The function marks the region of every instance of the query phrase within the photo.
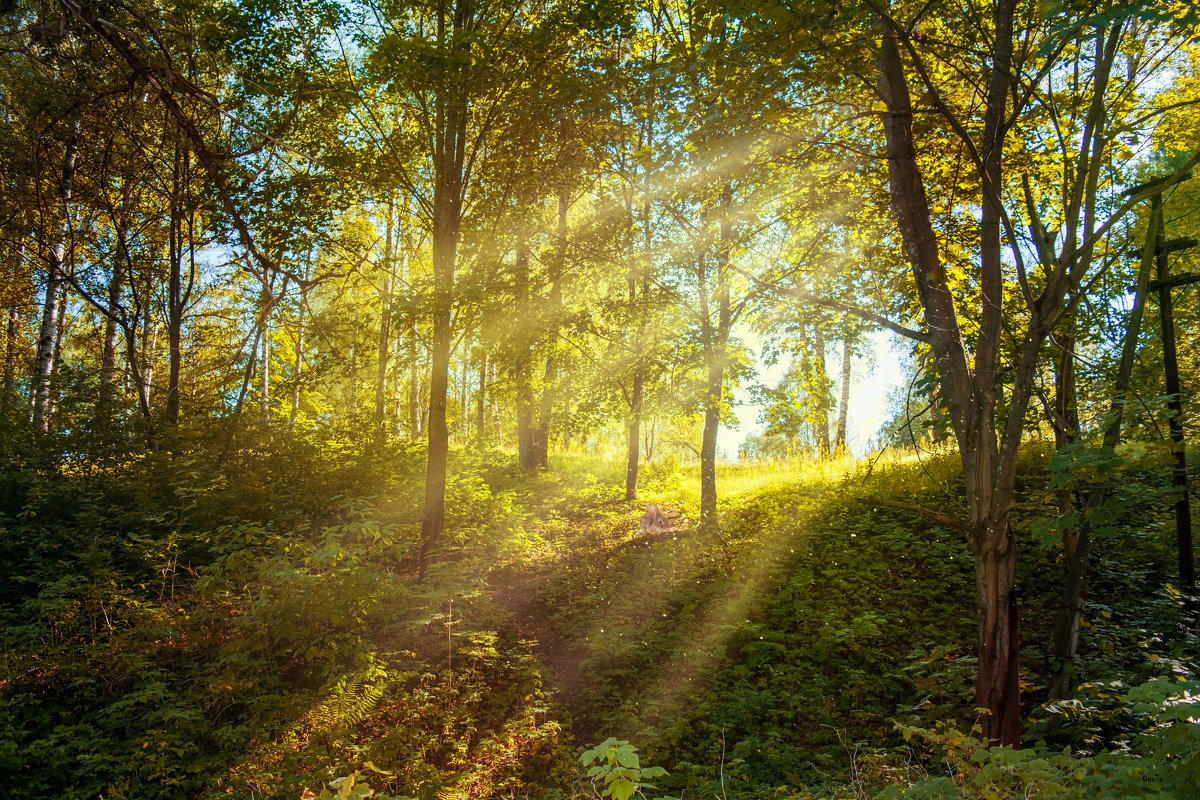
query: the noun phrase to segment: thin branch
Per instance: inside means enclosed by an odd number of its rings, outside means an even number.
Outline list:
[[[858,502],[865,504],[888,507],[911,511],[958,532],[964,536],[968,542],[972,541],[969,528],[962,522],[952,517],[916,504],[875,497],[859,498]]]
[[[928,344],[932,339],[929,334],[909,328],[865,309],[843,301],[820,297],[804,291],[765,280],[730,263],[730,268],[764,289],[769,289],[813,305],[829,308],[851,314],[867,321],[872,322],[907,338]]]

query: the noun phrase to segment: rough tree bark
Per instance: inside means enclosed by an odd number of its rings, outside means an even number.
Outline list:
[[[717,533],[716,445],[719,428],[728,344],[732,321],[730,265],[734,232],[730,216],[733,200],[733,188],[727,181],[721,188],[719,204],[719,237],[714,257],[716,281],[711,301],[709,297],[707,259],[702,255],[698,262],[698,279],[702,337],[707,364],[706,387],[704,405],[704,422],[700,455],[701,498],[699,524],[701,528]],[[716,322],[712,318],[712,305],[715,300]]]
[[[449,442],[446,414],[449,364],[452,339],[452,315],[455,275],[465,188],[464,177],[469,101],[465,87],[450,85],[435,96],[433,158],[434,181],[432,227],[433,292],[430,393],[428,408],[428,452],[419,569],[422,578],[441,544],[445,512],[445,491]],[[469,59],[475,8],[471,0],[455,0],[451,18],[447,19],[445,5],[439,5],[437,12],[437,37],[439,49],[451,46],[459,59]]]
[[[975,563],[978,630],[978,668],[975,703],[988,711],[979,720],[985,738],[1007,744],[1019,743],[1021,720],[1015,584],[1016,543],[1008,518],[1015,485],[1016,454],[1041,344],[1047,332],[1040,303],[1034,303],[1013,378],[1007,427],[1002,438],[997,435],[995,413],[998,396],[997,370],[1003,318],[999,191],[1012,51],[1015,0],[1000,0],[993,7],[994,44],[986,94],[982,146],[976,162],[982,185],[980,236],[980,329],[973,359],[969,356],[941,257],[913,139],[913,111],[901,53],[901,34],[888,15],[878,15],[882,36],[877,90],[887,106],[881,118],[885,135],[892,209],[903,239],[960,452],[968,504],[967,532]],[[1056,307],[1064,287],[1058,284],[1047,288],[1047,302]]]

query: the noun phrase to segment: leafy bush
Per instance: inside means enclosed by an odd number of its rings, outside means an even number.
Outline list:
[[[1069,747],[1054,752],[1040,742],[1024,749],[993,746],[947,725],[928,729],[906,725],[898,726],[906,740],[921,739],[930,749],[925,752],[941,761],[939,774],[928,773],[915,782],[894,784],[879,795],[885,800],[896,797],[994,800],[1043,797],[1178,800],[1200,797],[1200,683],[1159,678],[1135,687],[1121,696],[1120,703],[1141,729],[1121,747],[1089,754],[1072,753]]]

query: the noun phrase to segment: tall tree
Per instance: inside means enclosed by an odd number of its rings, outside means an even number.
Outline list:
[[[1079,219],[1079,208],[1091,207],[1109,138],[1097,128],[1112,112],[1111,58],[1075,64],[1091,76],[1082,100],[1088,109],[1082,137],[1064,142],[1073,168],[1067,169],[1063,249],[1055,255],[1046,251],[1036,207],[1028,206],[1034,243],[1041,249],[1041,275],[1029,275],[1005,190],[1012,185],[1003,157],[1012,132],[1027,113],[1045,77],[1071,63],[1067,46],[1084,30],[1097,27],[1096,47],[1120,40],[1129,30],[1129,18],[1072,18],[1067,26],[1019,14],[1017,0],[998,0],[987,15],[959,16],[951,10],[938,24],[959,26],[985,46],[983,63],[971,64],[935,43],[925,44],[915,32],[920,20],[895,18],[887,6],[870,3],[881,34],[877,71],[892,207],[907,254],[925,325],[921,335],[934,353],[949,418],[958,444],[967,496],[967,518],[961,526],[974,556],[977,580],[978,650],[977,705],[989,712],[980,719],[985,737],[1009,744],[1019,742],[1021,721],[1015,582],[1017,547],[1009,516],[1015,491],[1016,461],[1044,341],[1063,315],[1072,313],[1067,292],[1091,265],[1090,254],[1100,236],[1132,203],[1125,203],[1103,226]],[[955,292],[943,255],[942,238],[934,224],[929,183],[924,177],[932,152],[923,149],[923,132],[914,119],[912,79],[966,152],[976,181],[979,215],[974,283],[980,289],[974,299]],[[936,64],[952,64],[978,77],[981,102],[969,105],[948,81],[938,81]],[[1001,362],[1008,334],[1014,339],[1007,380],[1002,382]],[[973,302],[977,331],[969,336],[960,307]],[[1006,275],[1017,279],[1017,297],[1006,293]],[[1005,235],[1015,268],[1007,269],[1003,260]],[[1009,383],[1003,416],[998,413],[1003,383]]]

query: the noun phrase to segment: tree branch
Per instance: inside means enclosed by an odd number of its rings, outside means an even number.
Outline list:
[[[890,507],[914,512],[960,533],[970,542],[972,537],[969,528],[960,521],[952,517],[916,504],[874,497],[868,497],[857,500],[863,504]]]
[[[906,338],[925,343],[931,340],[929,334],[909,328],[875,313],[846,302],[817,296],[804,291],[765,280],[730,263],[730,268],[759,286],[800,300],[804,302],[848,313],[892,331]]]

